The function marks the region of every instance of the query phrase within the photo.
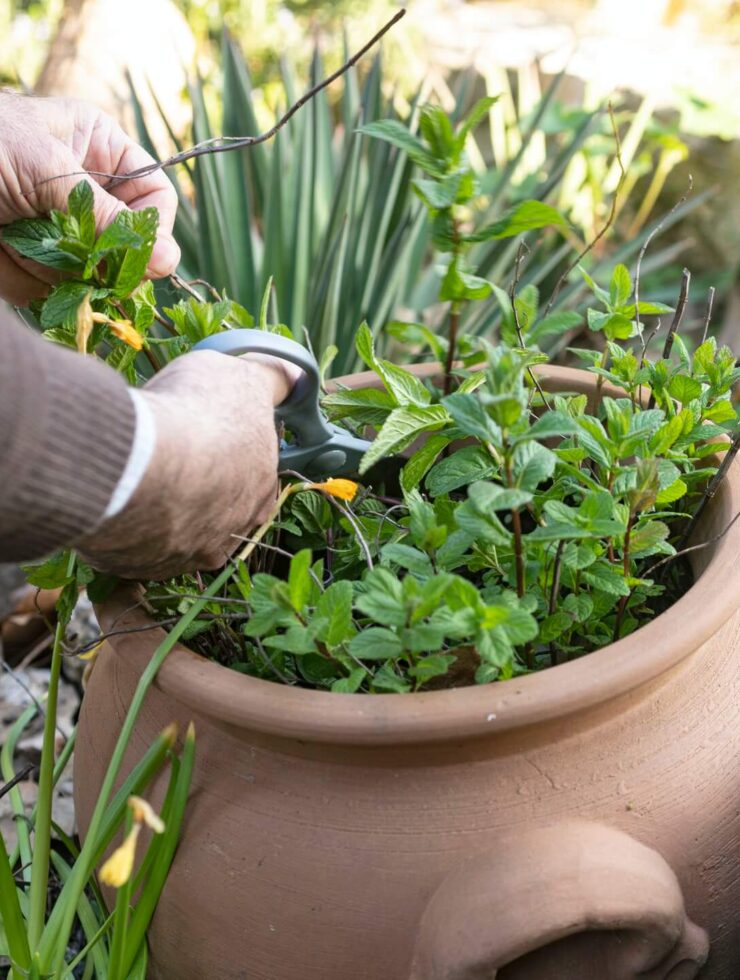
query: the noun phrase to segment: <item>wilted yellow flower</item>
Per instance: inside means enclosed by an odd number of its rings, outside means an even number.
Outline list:
[[[78,659],[85,661],[94,661],[97,657],[105,641],[100,641],[87,651],[88,652],[77,654]]]
[[[142,349],[143,345],[143,340],[141,336],[135,329],[130,320],[111,320],[109,324],[110,329],[114,335],[137,351]]]
[[[99,876],[101,883],[116,888],[123,886],[130,878],[133,868],[137,840],[141,829],[141,823],[135,823],[122,845],[115,850],[100,869]]]
[[[165,828],[165,824],[146,800],[140,797],[131,795],[128,800],[128,804],[132,809],[134,820],[139,824],[145,824],[149,827],[156,833],[160,834],[164,832]]]
[[[165,824],[147,801],[140,797],[132,795],[128,798],[127,803],[132,812],[134,824],[121,846],[117,848],[100,869],[99,876],[101,882],[112,887],[119,888],[129,880],[133,869],[137,841],[141,828],[145,824],[156,833],[163,833],[165,829]]]
[[[133,348],[138,351],[142,349],[143,345],[143,340],[140,334],[136,330],[130,320],[126,319],[119,320],[115,320],[101,313],[95,312],[90,315],[93,322],[106,324],[113,334]]]
[[[334,497],[349,501],[353,500],[359,488],[357,483],[348,479],[338,478],[331,478],[321,483],[314,483],[310,485],[311,488],[325,492]]]
[[[88,292],[85,296],[77,311],[76,318],[76,345],[79,353],[86,354],[88,341],[94,325],[93,318],[93,314],[90,302],[90,293]]]

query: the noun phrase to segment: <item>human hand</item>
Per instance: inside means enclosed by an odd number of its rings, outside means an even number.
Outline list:
[[[278,444],[273,409],[288,397],[301,371],[285,361],[260,354],[238,358],[211,351],[196,351],[174,360],[140,391],[154,419],[156,438],[154,454],[141,483],[124,509],[76,546],[93,566],[126,578],[159,580],[193,570],[219,568],[239,545],[241,538],[265,520],[277,492]]]
[[[36,98],[0,92],[0,227],[18,219],[47,215],[51,209],[65,210],[69,192],[82,178],[80,172],[125,173],[154,162],[148,153],[127,135],[113,119],[94,106],[78,100],[61,98]],[[109,178],[91,175],[87,178],[93,190],[97,232],[105,228],[122,208],[140,209],[151,206],[158,208],[160,224],[148,271],[151,279],[174,273],[181,253],[172,235],[177,202],[176,191],[161,170],[148,176],[121,182],[105,190]],[[57,273],[19,255],[0,240],[0,296],[14,304],[23,305],[46,294],[50,284],[59,280]]]

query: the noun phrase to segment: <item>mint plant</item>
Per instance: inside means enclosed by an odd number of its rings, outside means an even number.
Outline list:
[[[445,394],[451,392],[453,367],[456,357],[469,349],[467,344],[459,335],[461,314],[465,305],[471,301],[487,299],[495,285],[480,276],[470,258],[470,250],[475,244],[518,236],[526,231],[551,226],[567,228],[566,219],[553,207],[538,200],[525,200],[509,210],[496,221],[476,228],[475,209],[481,198],[480,182],[464,152],[468,138],[496,101],[496,97],[486,97],[477,102],[463,121],[454,129],[446,113],[437,105],[424,105],[420,111],[418,136],[398,120],[383,120],[366,124],[360,131],[388,142],[403,151],[425,176],[412,181],[413,188],[427,208],[431,225],[433,245],[446,262],[438,299],[449,304],[447,337],[423,335],[445,367],[443,386]],[[398,324],[395,333],[402,341],[419,339],[419,326]]]
[[[338,480],[317,484],[288,473],[274,511],[246,549],[217,578],[207,575],[147,585],[147,598],[163,623],[187,614],[183,638],[202,653],[242,672],[285,683],[344,692],[405,692],[501,680],[576,658],[627,635],[672,603],[692,582],[680,549],[716,478],[717,436],[739,441],[732,391],[740,375],[732,353],[709,337],[692,352],[683,336],[671,331],[671,346],[656,358],[646,344],[641,316],[661,316],[671,308],[634,298],[634,284],[625,265],[615,267],[606,289],[581,270],[599,306],[586,314],[596,349],[573,351],[595,377],[591,394],[548,394],[536,377],[546,359],[541,342],[571,330],[581,319],[571,311],[542,312],[536,287],[505,288],[476,276],[468,261],[468,247],[480,235],[503,236],[562,220],[538,202],[526,202],[494,226],[476,230],[468,208],[476,189],[464,156],[465,137],[480,108],[455,132],[436,109],[423,111],[422,138],[403,135],[397,124],[373,124],[426,169],[416,188],[426,201],[447,266],[440,296],[449,302],[449,334],[443,338],[420,324],[392,325],[396,337],[414,347],[425,343],[443,363],[436,379],[426,380],[377,354],[371,328],[363,323],[356,334],[356,353],[378,380],[374,388],[334,390],[322,403],[332,422],[377,433],[354,481]],[[204,335],[254,322],[249,312],[224,297],[208,303],[193,296],[161,312],[154,307],[150,285],[127,280],[121,269],[145,269],[150,239],[123,232],[110,266],[98,241],[85,230],[85,193],[77,191],[68,215],[9,229],[10,240],[51,263],[75,252],[75,277],[57,287],[37,312],[52,340],[78,345],[91,310],[94,326],[84,342],[138,382],[143,376],[137,354],[113,357],[120,337],[106,320],[123,311],[144,348],[163,360],[179,355]],[[455,333],[455,310],[474,302],[498,304],[503,318],[498,342]],[[257,320],[262,329],[288,329],[267,324],[267,294]],[[133,228],[133,218],[120,217],[121,228]]]

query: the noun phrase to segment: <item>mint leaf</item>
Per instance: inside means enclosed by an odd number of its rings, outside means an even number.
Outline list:
[[[448,422],[449,418],[444,408],[440,405],[418,406],[409,405],[395,410],[389,415],[368,451],[362,459],[359,470],[360,474],[367,472],[375,462],[387,456],[401,451],[411,444],[417,436],[426,431],[432,431],[440,428]]]
[[[84,282],[68,281],[60,284],[54,288],[45,302],[40,317],[41,326],[45,329],[59,327],[74,328],[76,316],[79,307],[91,290],[90,286]]]
[[[359,660],[384,660],[397,658],[402,653],[402,645],[399,636],[391,630],[383,627],[371,627],[355,635],[349,643],[350,653]]]

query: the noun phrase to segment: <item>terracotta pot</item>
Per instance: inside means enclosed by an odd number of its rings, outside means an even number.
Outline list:
[[[508,682],[455,690],[405,695],[346,695],[300,690],[236,674],[178,646],[169,656],[142,711],[130,748],[132,763],[169,721],[196,722],[197,763],[182,841],[151,930],[151,976],[163,980],[487,980],[622,980],[630,978],[685,980],[700,974],[713,980],[737,980],[740,974],[740,692],[738,665],[740,523],[693,557],[697,583],[673,608],[628,638],[574,662]],[[157,629],[113,637],[95,666],[83,704],[75,766],[77,811],[83,832],[136,681],[163,634]],[[740,508],[740,467],[737,462],[701,522],[701,540],[720,534]],[[99,610],[104,628],[147,625],[147,616],[120,593]],[[542,374],[551,390],[590,390],[593,378],[576,372],[550,369]]]

